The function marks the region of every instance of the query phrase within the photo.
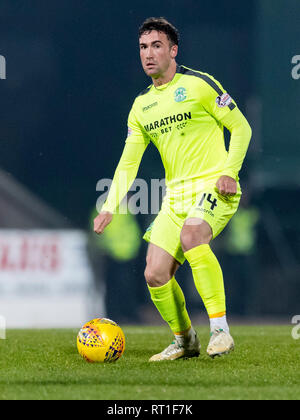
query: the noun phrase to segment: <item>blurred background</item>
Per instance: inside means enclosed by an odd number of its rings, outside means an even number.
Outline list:
[[[289,323],[293,315],[300,313],[300,117],[300,4],[299,0],[206,1],[202,0],[132,2],[79,0],[54,0],[50,2],[11,0],[2,0],[0,6],[0,314],[5,317],[8,327],[76,327],[91,318],[107,316],[122,324],[161,323],[160,319],[150,300],[143,276],[147,246],[140,237],[155,216],[142,215],[121,217],[104,237],[99,238],[91,231],[100,192],[95,189],[99,180],[112,177],[122,151],[127,133],[127,116],[136,95],[151,83],[140,66],[137,31],[141,23],[149,16],[164,16],[178,28],[181,34],[178,63],[213,75],[236,100],[253,128],[253,138],[240,177],[244,195],[240,210],[221,236],[212,244],[223,268],[227,294],[229,318],[244,322],[255,320],[281,320]],[[196,291],[187,262],[179,271],[177,278],[185,293],[190,314],[199,322],[207,322],[203,305]],[[150,183],[152,178],[164,178],[163,168],[157,150],[151,145],[144,156],[138,176]]]

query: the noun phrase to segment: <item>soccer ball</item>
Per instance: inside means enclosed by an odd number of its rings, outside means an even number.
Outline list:
[[[121,357],[125,349],[125,337],[123,332],[119,325],[110,319],[102,318],[97,318],[85,324],[78,333],[77,340],[77,346],[79,354],[87,361],[92,363],[95,362],[115,362]]]

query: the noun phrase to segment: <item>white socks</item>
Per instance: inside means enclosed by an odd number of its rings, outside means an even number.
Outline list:
[[[226,315],[223,315],[225,316],[214,318],[210,318],[210,329],[212,333],[215,329],[219,330],[221,329],[225,332],[229,334],[229,327],[227,321]],[[179,344],[183,345],[184,343],[189,342],[194,342],[196,336],[196,332],[192,326],[189,331],[184,335],[179,335],[175,334],[175,338]]]
[[[210,318],[210,327],[211,331],[214,331],[216,329],[221,329],[225,332],[229,334],[229,327],[227,322],[226,315],[223,315],[225,316],[214,318]]]
[[[183,344],[185,342],[194,341],[196,334],[196,333],[193,327],[191,327],[188,332],[184,335],[181,335],[175,334],[175,339],[176,339],[178,343]]]

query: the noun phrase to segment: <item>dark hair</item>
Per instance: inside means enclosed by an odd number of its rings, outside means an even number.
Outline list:
[[[149,17],[151,18],[146,19],[139,29],[139,39],[145,32],[150,32],[154,30],[165,33],[167,36],[172,45],[178,45],[179,41],[179,31],[170,23],[164,18],[162,17],[157,18],[153,17]]]

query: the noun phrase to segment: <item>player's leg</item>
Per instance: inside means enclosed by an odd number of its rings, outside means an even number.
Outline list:
[[[175,337],[174,342],[162,352],[151,357],[150,361],[173,360],[183,357],[199,356],[200,344],[191,323],[186,307],[184,295],[174,276],[180,264],[177,260],[166,251],[158,246],[151,243],[150,242],[147,255],[147,263],[145,271],[145,276],[152,301],[165,321],[167,322]]]
[[[181,243],[184,254],[192,269],[194,280],[198,291],[202,298],[207,311],[210,318],[223,317],[226,312],[225,295],[222,271],[217,259],[210,247],[210,242],[213,236],[212,230],[209,224],[205,221],[199,218],[188,218],[182,228],[181,237]],[[225,324],[223,328],[227,328]]]
[[[226,316],[226,303],[223,276],[222,270],[219,263],[210,246],[211,240],[217,236],[225,227],[238,208],[241,194],[240,189],[237,195],[231,198],[220,196],[213,187],[202,194],[197,206],[190,211],[181,231],[181,245],[185,256],[191,267],[196,287],[204,303],[210,319],[211,333],[211,340],[207,350],[208,354],[212,356],[219,354],[225,353],[233,349],[234,344],[229,332]]]
[[[185,300],[183,293],[175,278],[175,274],[181,264],[173,258],[169,253],[157,245],[150,243],[148,249],[146,260],[145,277],[152,301],[163,318],[168,324],[174,334],[179,334],[187,330],[191,327],[191,322],[186,309]]]
[[[181,233],[182,248],[191,267],[195,284],[198,291],[204,303],[210,319],[211,339],[206,352],[212,357],[230,352],[234,347],[234,343],[229,331],[226,316],[226,309],[225,294],[222,270],[216,257],[212,251],[209,244],[213,236],[212,230],[209,224],[203,220],[198,218],[191,218],[186,220]]]
[[[175,258],[162,248],[152,243],[149,243],[148,248],[146,259],[146,263],[145,276],[148,286],[153,288],[163,286],[173,277],[180,266],[180,264]]]

